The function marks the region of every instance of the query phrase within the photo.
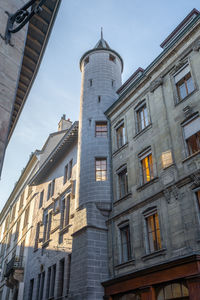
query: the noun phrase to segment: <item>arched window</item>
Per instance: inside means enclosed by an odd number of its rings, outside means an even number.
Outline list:
[[[189,295],[188,288],[182,283],[174,283],[167,285],[163,287],[157,289],[157,300],[187,300],[189,299]]]

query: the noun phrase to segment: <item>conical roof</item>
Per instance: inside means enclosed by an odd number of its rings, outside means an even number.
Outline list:
[[[108,43],[104,40],[103,35],[103,31],[101,27],[101,37],[99,41],[97,43],[94,48],[88,51],[83,54],[80,60],[80,68],[81,70],[81,66],[82,62],[86,56],[94,51],[99,51],[104,50],[104,51],[106,50],[110,52],[113,52],[113,54],[117,55],[121,62],[122,66],[122,72],[123,70],[123,61],[121,57],[115,50],[111,49]]]

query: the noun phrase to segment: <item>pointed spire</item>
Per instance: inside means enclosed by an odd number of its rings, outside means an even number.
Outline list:
[[[98,49],[96,48],[101,49],[110,49],[110,48],[107,42],[104,40],[103,35],[103,27],[101,27],[101,37],[97,44],[95,45],[94,49]]]

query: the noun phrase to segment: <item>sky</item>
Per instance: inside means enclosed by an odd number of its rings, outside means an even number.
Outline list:
[[[122,82],[126,81],[138,67],[146,68],[163,50],[159,46],[162,42],[193,8],[200,10],[199,0],[142,0],[71,0],[62,0],[61,4],[51,36],[36,79],[32,88],[13,134],[7,148],[0,183],[0,210],[2,209],[29,158],[30,154],[37,149],[41,149],[49,134],[56,131],[60,118],[64,114],[73,121],[78,120],[81,82],[81,73],[79,67],[79,61],[81,57],[87,50],[92,49],[100,38],[100,31],[102,26],[104,38],[112,48],[120,54],[124,61],[124,70],[122,76]]]

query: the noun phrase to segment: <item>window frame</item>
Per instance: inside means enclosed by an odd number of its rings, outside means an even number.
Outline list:
[[[120,263],[125,263],[131,260],[132,258],[132,254],[131,239],[130,226],[129,221],[126,221],[118,225],[119,235],[119,253],[120,253],[119,257]],[[125,235],[126,243],[123,242],[124,233],[125,231]],[[126,255],[124,252],[124,244],[126,247]],[[127,256],[127,258],[124,257]]]
[[[142,98],[144,99],[138,102],[138,103],[134,108],[135,125],[135,135],[136,135],[142,132],[151,125],[151,121],[150,110],[149,105],[148,98],[146,95],[146,98]],[[141,125],[139,125],[138,119],[138,115],[139,111],[145,106],[146,108],[147,116],[146,125],[143,129]]]
[[[144,227],[145,233],[146,254],[151,254],[155,252],[159,251],[163,249],[163,244],[162,240],[161,229],[160,218],[158,212],[157,207],[155,207],[153,208],[148,209],[143,213],[144,219],[144,223],[145,229]],[[153,217],[153,224],[154,228],[150,233],[149,228],[149,222],[151,217]],[[155,217],[153,216],[157,216],[157,224],[155,218]],[[154,242],[153,232],[155,235],[155,240]],[[151,233],[152,233],[152,240],[150,240]],[[153,245],[153,249],[151,249],[151,245]],[[158,223],[158,227],[156,227],[157,225]],[[159,233],[159,234],[157,233],[158,231]],[[155,242],[156,244],[153,243]]]
[[[95,181],[98,182],[103,182],[108,180],[108,172],[107,161],[107,157],[95,157]],[[107,162],[105,164],[106,167],[105,170],[103,169],[97,170],[97,162],[99,161],[103,161]],[[97,180],[98,176],[97,177],[97,172],[100,172],[101,173],[101,178],[104,178],[104,175],[103,177],[102,173],[105,172],[105,178],[106,179]],[[100,166],[101,168],[101,163]]]
[[[117,175],[117,194],[119,199],[120,199],[124,197],[129,193],[128,182],[128,174],[127,165],[125,164],[121,166],[117,169],[116,173]],[[125,181],[124,186],[125,186],[124,190],[124,194],[123,195],[121,187],[122,185],[122,177],[125,173]]]
[[[150,182],[156,177],[155,170],[154,162],[153,157],[152,149],[150,146],[143,151],[138,154],[139,161],[140,167],[141,178],[140,183],[142,185],[144,185]],[[149,176],[146,172],[147,168],[142,167],[145,165],[143,163],[146,158],[148,157],[151,156],[151,161],[149,165],[149,158],[148,160],[148,164]],[[147,177],[150,176],[150,180],[147,180]],[[146,175],[146,179],[145,181],[145,177]],[[150,165],[150,169],[149,167]]]
[[[114,129],[115,131],[115,142],[116,148],[117,150],[123,147],[126,143],[126,134],[125,125],[125,121],[126,120],[122,119],[115,125]],[[120,132],[122,132],[122,134],[120,137]],[[122,130],[119,129],[123,128],[122,129]],[[118,132],[119,130],[119,134]],[[119,141],[120,139],[120,143]]]
[[[187,158],[196,154],[200,152],[200,140],[199,142],[197,141],[198,146],[199,148],[196,152],[190,153],[188,143],[188,139],[199,133],[200,135],[200,129],[199,127],[199,131],[196,132],[192,135],[187,138],[186,138],[185,134],[185,130],[184,127],[188,125],[188,124],[193,122],[197,119],[199,118],[200,121],[200,118],[199,113],[195,113],[192,117],[181,123],[182,131],[183,140],[185,152],[186,159]]]
[[[108,122],[104,120],[102,121],[96,121],[95,124],[95,137],[99,138],[103,137],[101,138],[104,138],[108,136]],[[101,131],[99,131],[97,130],[98,126],[106,127],[106,130],[104,131],[99,130]]]
[[[176,71],[173,75],[173,80],[177,97],[177,103],[179,103],[181,102],[191,95],[195,90],[196,89],[195,86],[194,76],[193,75],[191,66],[188,60],[184,65],[183,65],[177,70]],[[187,68],[189,68],[189,72],[188,72],[176,82],[176,76],[186,69]],[[187,83],[190,78],[192,79],[193,88],[192,91],[189,92],[188,89],[188,85]],[[186,94],[182,99],[180,88],[184,83]],[[190,77],[187,76],[190,74]],[[188,77],[187,79],[185,78]]]

